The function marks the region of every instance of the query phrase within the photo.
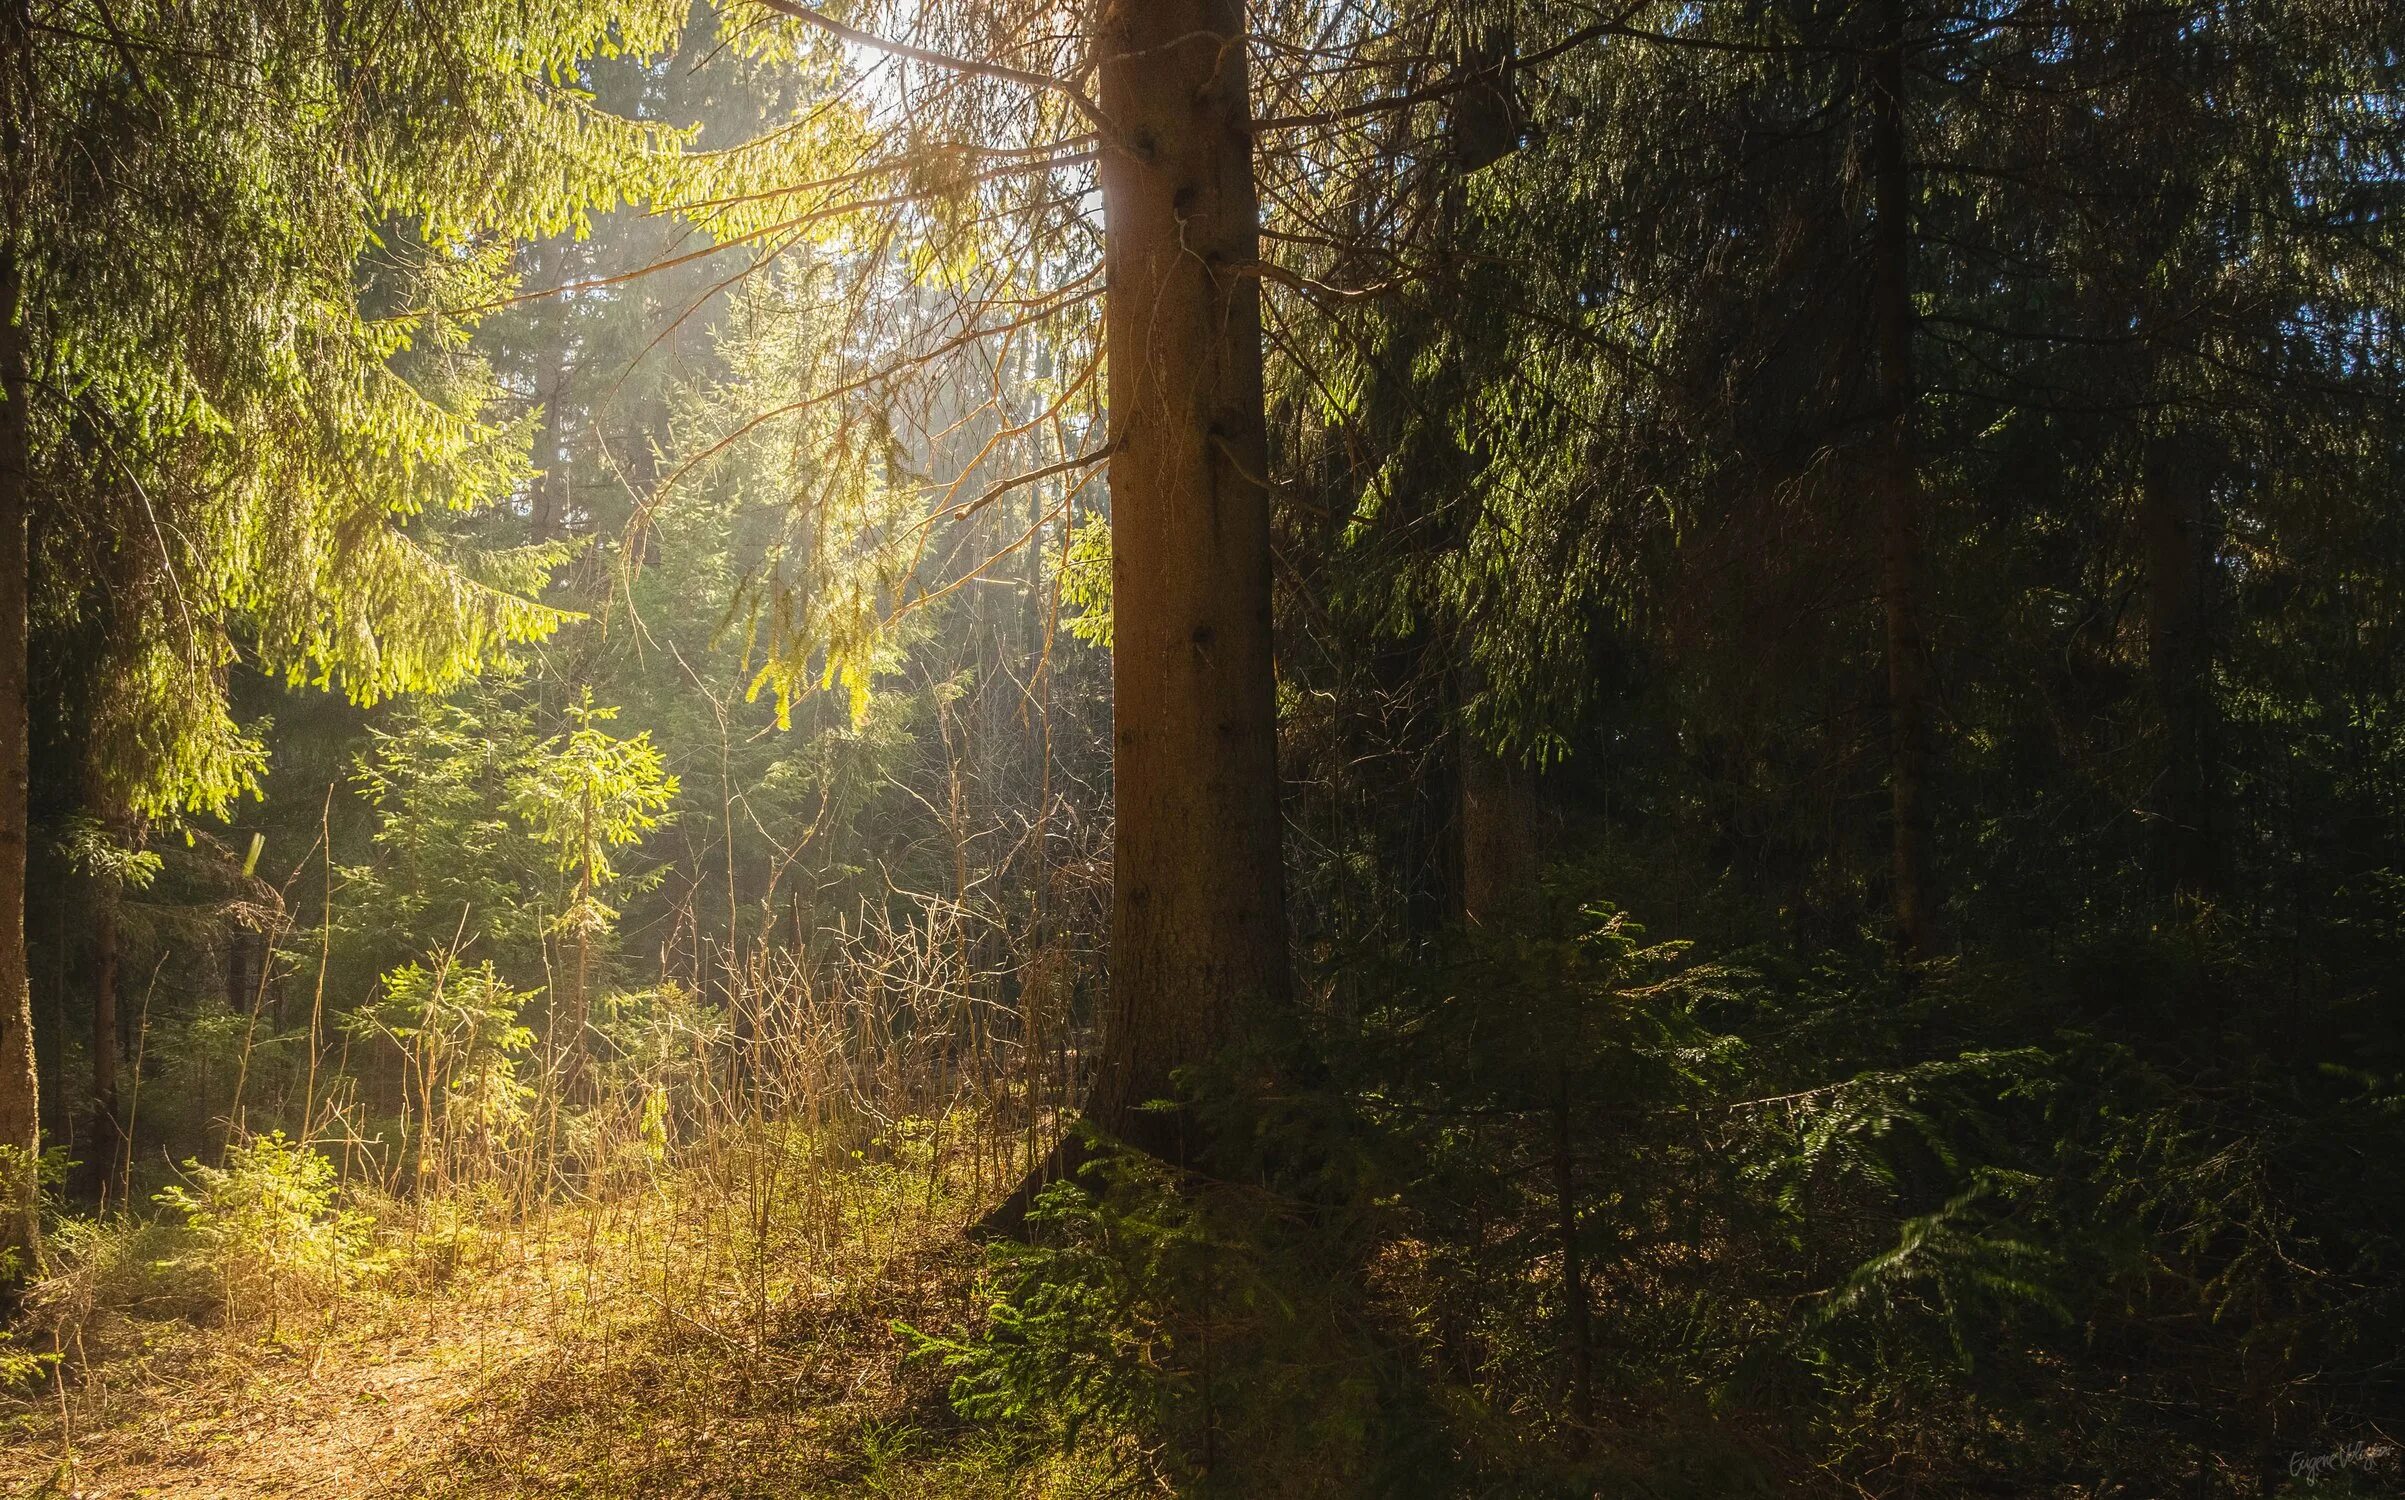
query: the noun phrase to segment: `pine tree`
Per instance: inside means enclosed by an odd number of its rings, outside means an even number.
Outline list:
[[[337,688],[359,702],[458,681],[506,647],[548,633],[560,617],[529,599],[549,564],[545,553],[479,554],[456,545],[442,519],[506,502],[526,472],[525,432],[493,420],[490,376],[464,354],[463,325],[425,309],[507,289],[489,237],[574,229],[590,211],[644,190],[671,135],[597,114],[572,83],[576,60],[593,51],[661,46],[683,23],[682,7],[664,3],[572,7],[535,35],[511,5],[453,7],[437,26],[375,9],[232,0],[200,6],[116,5],[102,28],[42,27],[15,5],[0,36],[7,130],[5,422],[0,424],[0,788],[0,886],[0,991],[23,991],[23,863],[30,700],[26,628],[59,628],[97,640],[99,648],[29,658],[91,669],[47,688],[82,714],[109,800],[142,817],[222,810],[256,788],[263,750],[229,713],[227,669],[243,655],[292,683]],[[0,1129],[20,1156],[32,1149],[36,1078],[22,1001],[0,1007]],[[34,1213],[29,1176],[16,1196],[29,1246]]]

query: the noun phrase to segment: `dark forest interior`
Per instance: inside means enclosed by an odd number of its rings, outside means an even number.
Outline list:
[[[2405,1491],[2405,8],[2362,0],[0,0],[0,1486],[47,1496],[482,1496],[2357,1497]]]

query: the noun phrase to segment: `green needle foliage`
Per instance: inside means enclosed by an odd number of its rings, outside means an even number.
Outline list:
[[[1231,2],[1253,121],[1209,142],[1257,193],[1261,259],[1173,263],[1259,301],[1266,472],[1210,471],[1269,499],[1276,761],[1231,755],[1238,715],[1196,715],[1184,785],[1121,796],[1147,703],[1224,663],[1225,629],[1149,630],[1186,574],[1150,566],[1137,523],[1220,518],[1224,487],[1166,518],[1106,403],[1159,392],[1109,346],[1133,185],[1194,142],[1129,139],[1097,104],[1129,1],[39,0],[5,30],[6,232],[27,333],[33,665],[31,995],[47,1157],[0,1148],[50,1192],[53,1261],[0,1377],[48,1382],[25,1422],[129,1387],[72,1336],[153,1313],[291,1328],[386,1279],[375,1244],[444,1241],[444,1276],[513,1233],[579,1317],[620,1258],[642,1309],[600,1352],[642,1380],[548,1382],[508,1441],[441,1449],[439,1489],[506,1490],[494,1456],[601,1494],[614,1483],[804,1493],[1034,1492],[1447,1497],[2349,1494],[2296,1458],[2368,1451],[2405,1395],[2405,506],[2405,27],[2385,0]],[[1184,974],[1289,973],[1292,993],[1146,1108],[1151,1154],[1076,1129],[1119,1027],[1166,1019],[1111,971],[1136,911]],[[1180,887],[1142,859],[1241,801],[1282,850]],[[1226,898],[1292,933],[1231,955],[1178,902]],[[949,1242],[998,1202],[1028,1211],[982,1266]],[[1256,414],[1211,409],[1185,437],[1215,466]],[[862,1422],[789,1484],[798,1426]],[[753,1417],[729,1480],[687,1458]]]
[[[335,689],[359,703],[456,684],[510,646],[550,635],[563,617],[535,602],[557,553],[474,547],[455,522],[508,503],[529,478],[527,423],[510,417],[492,370],[467,347],[475,316],[441,313],[510,294],[509,240],[588,227],[591,213],[653,190],[672,134],[596,111],[576,78],[586,58],[673,39],[683,7],[560,6],[535,27],[517,6],[447,7],[437,22],[392,8],[220,4],[91,7],[72,24],[37,28],[19,59],[22,150],[12,165],[10,223],[32,356],[38,659],[77,670],[53,681],[123,807],[154,818],[190,808],[220,813],[259,785],[260,745],[232,716],[224,674],[238,658],[291,683]]]
[[[605,932],[617,914],[603,898],[624,876],[611,860],[612,851],[636,844],[660,825],[679,788],[646,732],[629,739],[615,738],[600,726],[616,718],[618,709],[593,705],[589,691],[567,712],[572,728],[533,747],[527,768],[508,784],[509,805],[551,856],[557,870],[575,875],[577,893],[558,920],[559,930],[583,933]]]

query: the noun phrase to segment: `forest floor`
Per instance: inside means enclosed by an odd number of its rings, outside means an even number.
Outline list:
[[[467,1251],[424,1256],[407,1279],[304,1311],[274,1334],[118,1317],[82,1325],[113,1346],[0,1415],[0,1494],[104,1500],[354,1500],[485,1500],[489,1497],[784,1497],[1056,1495],[1085,1491],[1079,1476],[1011,1454],[996,1438],[957,1423],[943,1399],[942,1371],[909,1360],[902,1326],[948,1331],[970,1315],[978,1262],[948,1204],[899,1192],[898,1180],[818,1201],[819,1224],[754,1212],[743,1235],[743,1194],[660,1192],[471,1238]]]

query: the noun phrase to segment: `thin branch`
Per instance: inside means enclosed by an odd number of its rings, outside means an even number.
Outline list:
[[[1120,133],[1092,98],[1067,80],[1005,65],[962,58],[886,38],[836,20],[796,0],[754,0],[758,4],[781,15],[804,22],[842,40],[877,51],[959,73],[991,78],[1063,97],[1093,124],[1106,140],[1119,141]]]
[[[805,411],[899,377],[903,372],[924,367],[959,349],[1042,322],[1073,306],[1102,295],[1107,288],[1101,285],[1080,293],[1074,290],[1096,273],[1090,271],[1033,312],[997,326],[974,326],[925,352],[891,361],[848,381],[757,413],[685,461],[658,483],[642,514],[629,525],[648,524],[649,517],[690,472],[729,448],[751,432],[772,421]]]
[[[1096,450],[999,481],[990,486],[965,506],[933,513],[921,524],[925,527],[946,519],[966,519],[1010,492],[1064,473],[1087,468],[1107,460],[1119,445],[1116,439]]]
[[[1589,42],[1611,35],[1660,42],[1681,40],[1633,30],[1625,21],[1643,8],[1641,0],[1611,18],[1576,29],[1548,46],[1507,60],[1501,69],[1493,65],[1459,69],[1421,88],[1337,109],[1256,120],[1250,128],[1257,134],[1347,121],[1397,110],[1442,98],[1469,86],[1493,83],[1504,74],[1539,65]]]
[[[966,180],[973,184],[1094,164],[1098,157],[1089,147],[1096,137],[1086,134],[1028,147],[1002,148],[944,145],[910,156],[882,160],[835,176],[719,198],[660,204],[649,211],[654,215],[681,214],[691,219],[705,210],[726,208],[852,186],[879,178],[906,176],[923,160],[945,152],[995,159],[1015,159],[1012,165],[984,170]],[[939,194],[943,189],[931,188],[929,194]]]
[[[1379,297],[1395,290],[1400,283],[1390,280],[1355,288],[1337,287],[1270,262],[1257,260],[1223,263],[1222,269],[1272,282],[1320,299],[1347,302]]]

